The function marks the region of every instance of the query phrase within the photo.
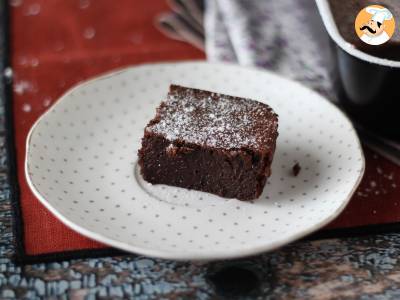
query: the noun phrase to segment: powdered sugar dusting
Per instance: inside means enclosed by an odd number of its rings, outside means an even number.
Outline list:
[[[269,147],[276,138],[277,134],[277,117],[269,106],[253,100],[240,98],[219,94],[176,86],[172,86],[171,90],[166,101],[158,108],[159,121],[154,124],[149,125],[147,129],[164,136],[171,141],[181,140],[190,143],[205,145],[212,147],[220,148],[239,149],[243,147],[258,149],[264,149]]]

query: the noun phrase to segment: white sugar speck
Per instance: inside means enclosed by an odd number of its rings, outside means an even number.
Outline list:
[[[48,107],[51,103],[51,98],[50,97],[46,97],[43,102],[43,106],[46,107]]]
[[[378,174],[382,174],[383,172],[381,168],[379,167],[376,168]]]
[[[31,91],[33,89],[31,83],[28,81],[23,80],[16,82],[14,85],[14,92],[20,95],[24,94],[27,91]]]
[[[8,67],[4,69],[4,75],[7,79],[11,79],[13,75],[13,72],[11,67]]]
[[[90,1],[88,0],[80,0],[79,4],[79,8],[82,9],[87,9],[90,5]]]
[[[372,213],[375,214],[378,212],[375,210],[373,210]]]
[[[31,110],[32,109],[30,104],[25,103],[24,105],[23,103],[22,110],[25,112],[30,112]]]
[[[88,27],[84,30],[83,35],[86,39],[92,39],[94,38],[96,34],[96,30],[92,27]]]
[[[18,58],[18,63],[23,66],[27,66],[37,67],[39,64],[39,59],[34,57],[32,58],[27,57],[23,56]]]
[[[376,187],[377,185],[375,181],[370,181],[370,186],[372,187]]]
[[[18,7],[21,6],[23,1],[21,0],[10,0],[10,6],[14,7]]]
[[[31,4],[28,8],[28,9],[25,14],[27,16],[34,16],[39,14],[41,10],[41,8],[40,4],[36,3],[35,4]]]

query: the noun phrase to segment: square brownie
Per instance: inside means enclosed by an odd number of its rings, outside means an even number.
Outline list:
[[[157,109],[156,117],[151,120],[145,128],[141,148],[138,153],[142,176],[147,181],[153,184],[165,184],[212,193],[223,197],[249,200],[257,198],[262,192],[267,178],[271,172],[271,165],[276,144],[278,123],[278,117],[268,105],[253,100],[225,95],[197,89],[171,85],[167,98]]]

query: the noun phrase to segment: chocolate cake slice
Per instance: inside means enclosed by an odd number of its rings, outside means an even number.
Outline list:
[[[144,136],[142,140],[142,147],[139,151],[139,163],[142,175],[145,180],[153,184],[165,184],[212,193],[223,197],[249,200],[257,198],[262,192],[267,178],[271,173],[270,169],[277,139],[278,117],[268,105],[253,100],[220,94],[207,91],[171,85],[167,98],[158,108],[155,118],[150,121],[144,131]]]

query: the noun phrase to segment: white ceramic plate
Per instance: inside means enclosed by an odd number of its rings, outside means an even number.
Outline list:
[[[350,122],[336,107],[316,93],[296,83],[267,72],[231,65],[200,62],[141,65],[100,77],[75,87],[64,95],[33,125],[27,140],[26,174],[30,187],[43,204],[66,225],[85,236],[117,248],[150,256],[180,260],[206,260],[234,258],[271,250],[302,237],[320,228],[332,220],[343,210],[361,179],[364,169],[364,159],[357,136]],[[161,185],[151,185],[142,180],[137,165],[137,153],[145,125],[154,116],[156,107],[165,97],[171,83],[257,99],[270,105],[279,115],[279,136],[270,178],[261,197],[253,203],[221,198],[210,194]],[[296,177],[292,175],[292,166],[296,160],[301,164],[301,173]]]

